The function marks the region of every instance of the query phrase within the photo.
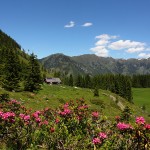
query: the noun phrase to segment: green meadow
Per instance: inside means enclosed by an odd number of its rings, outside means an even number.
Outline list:
[[[140,107],[144,107],[143,106],[145,107],[145,111],[147,111],[150,115],[150,88],[134,88],[132,89],[133,93],[133,100],[135,104],[136,105]]]
[[[143,89],[143,96],[138,93],[142,93],[142,91],[138,91],[135,89],[133,89],[134,101],[136,105],[132,104],[128,102],[122,98],[114,94],[109,91],[101,90],[100,88],[99,93],[99,97],[94,97],[93,90],[84,88],[71,87],[62,85],[51,85],[43,84],[41,90],[35,93],[28,92],[22,91],[24,92],[7,92],[3,89],[0,90],[0,94],[3,93],[8,93],[11,99],[15,99],[21,102],[25,107],[30,108],[34,111],[35,110],[40,110],[46,107],[54,108],[58,108],[61,105],[71,100],[75,101],[79,99],[84,99],[87,104],[89,105],[91,110],[99,111],[110,119],[112,119],[116,116],[121,115],[121,109],[117,104],[117,102],[113,101],[110,97],[110,95],[116,98],[117,100],[118,101],[122,103],[124,107],[127,106],[131,109],[131,111],[134,115],[135,116],[143,116],[149,120],[149,118],[145,112],[139,107],[140,105],[145,104],[146,106],[146,111],[150,110],[149,108],[150,104],[148,101],[148,92],[148,88],[146,93],[147,97],[145,95]],[[140,103],[140,100],[144,101]]]

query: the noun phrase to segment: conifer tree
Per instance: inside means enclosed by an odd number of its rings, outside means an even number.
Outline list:
[[[64,85],[69,85],[69,79],[66,75],[66,77],[64,77],[63,82]]]
[[[80,87],[81,87],[82,83],[81,84],[82,80],[81,82],[82,78],[82,76],[78,74],[77,78],[76,76],[75,86]]]
[[[93,92],[94,93],[94,97],[98,97],[99,95],[99,91],[97,87],[96,87]]]
[[[55,76],[53,77],[60,78],[61,74],[61,72],[60,71],[56,71],[55,69],[54,75]]]
[[[123,111],[121,115],[122,122],[123,121],[127,121],[128,123],[130,119],[132,112],[131,114],[131,109],[127,106],[126,106]]]
[[[73,78],[72,74],[70,74],[69,81],[69,86],[73,86]]]
[[[91,78],[89,75],[86,75],[85,78],[85,88],[91,88],[92,87]]]
[[[32,92],[40,89],[40,83],[42,83],[42,79],[41,75],[40,66],[38,62],[37,57],[32,53],[30,56],[29,60],[28,69],[27,68],[28,72],[28,73],[25,80],[26,80],[25,83],[24,88],[26,91],[30,91]]]
[[[128,76],[126,79],[125,85],[125,89],[124,94],[125,92],[125,97],[129,102],[133,102],[132,99],[133,101],[132,92],[131,81]]]
[[[2,84],[5,89],[10,91],[14,90],[18,90],[19,86],[20,74],[19,75],[20,69],[20,64],[18,54],[17,56],[14,52],[14,50],[7,50],[7,52],[5,56],[4,74],[3,78],[3,82]]]

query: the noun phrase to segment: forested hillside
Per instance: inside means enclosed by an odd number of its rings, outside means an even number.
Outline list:
[[[40,83],[42,79],[41,77],[41,73],[40,66],[37,60],[37,57],[33,54],[29,55],[25,53],[25,50],[21,50],[21,46],[13,39],[2,31],[0,29],[0,85],[7,90],[11,91],[13,90],[17,91],[21,89],[30,90],[35,90],[38,86],[35,84],[39,84],[39,81]],[[29,84],[27,88],[27,80],[30,85]],[[35,89],[34,85],[35,86],[37,87]]]
[[[0,31],[0,49],[10,49],[8,48],[13,49],[18,49],[16,48],[21,49],[21,46],[13,39],[1,30]]]

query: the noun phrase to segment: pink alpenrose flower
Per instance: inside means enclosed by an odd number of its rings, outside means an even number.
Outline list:
[[[101,140],[97,137],[98,138],[93,138],[92,143],[96,145],[99,144],[101,144]]]
[[[101,139],[106,139],[107,138],[107,134],[103,132],[101,132],[100,131],[99,136]]]
[[[131,125],[129,124],[127,124],[119,122],[117,125],[117,128],[121,130],[132,129]]]
[[[146,124],[145,127],[147,130],[150,130],[150,124]]]
[[[136,122],[137,124],[141,124],[144,125],[145,124],[145,120],[144,117],[140,116],[142,117],[136,117]]]
[[[92,117],[97,118],[99,117],[99,113],[96,111],[97,112],[92,112]]]

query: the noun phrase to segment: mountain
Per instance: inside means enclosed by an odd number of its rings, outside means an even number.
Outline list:
[[[61,54],[57,53],[59,54],[54,54],[47,57],[43,58],[39,60],[43,65],[46,69],[51,70],[58,70],[64,73],[77,75],[78,74],[88,74],[92,75],[109,73],[118,74],[126,74],[124,75],[131,74],[150,74],[150,58],[146,59],[140,59],[142,60],[134,59],[116,59],[109,57],[105,58],[103,57],[99,57],[93,54],[88,54],[77,56],[70,57],[63,54]]]
[[[61,54],[57,53],[59,54],[54,54],[39,60],[42,64],[44,67],[45,68],[52,71],[52,70],[64,72],[62,73],[67,74],[75,74],[77,75],[79,73],[83,74],[88,73],[84,68],[86,68],[82,63],[75,61],[70,57],[63,54]]]

